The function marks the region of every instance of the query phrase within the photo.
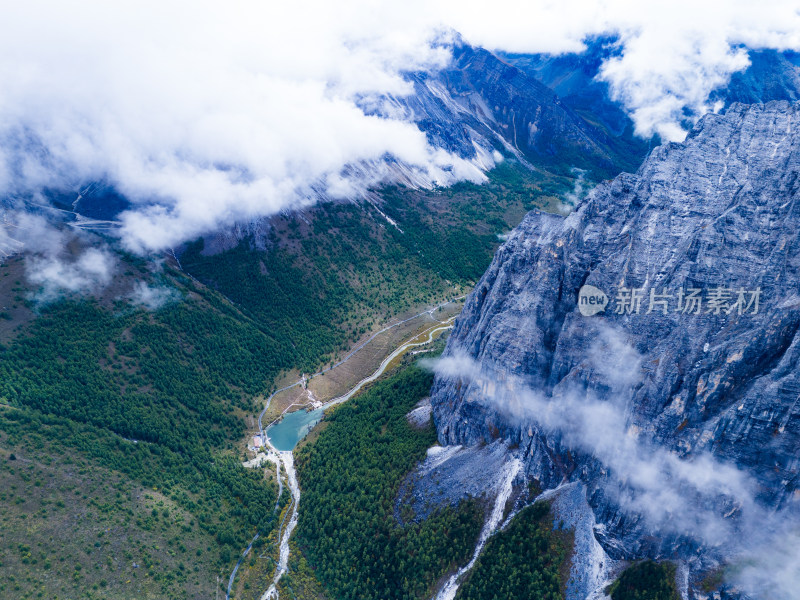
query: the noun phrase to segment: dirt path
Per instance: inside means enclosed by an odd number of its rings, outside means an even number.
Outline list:
[[[347,401],[365,385],[375,380],[382,375],[391,362],[398,357],[411,348],[428,344],[432,342],[434,334],[451,328],[455,317],[452,317],[440,325],[427,331],[428,335],[426,340],[418,342],[411,341],[402,345],[384,359],[376,371],[371,375],[363,379],[345,394],[337,398],[331,400],[324,404],[323,409]]]
[[[274,395],[302,384],[301,380],[273,392],[266,401],[265,406],[258,418],[258,426],[261,437],[267,449],[266,459],[275,462],[278,481],[282,492],[281,464],[286,475],[288,487],[292,496],[288,526],[283,531],[283,521],[279,531],[279,561],[271,584],[261,597],[261,600],[279,600],[278,583],[287,570],[290,552],[289,541],[292,533],[298,522],[300,493],[293,461],[293,455],[291,451],[286,452],[278,451],[273,445],[266,434],[266,429],[263,425],[263,418]],[[452,328],[455,315],[445,321],[439,321],[434,318],[440,324],[418,335],[401,345],[385,358],[374,372],[360,381],[346,393],[323,404],[324,409],[347,401],[367,384],[379,378],[396,358],[412,348],[429,344],[433,341],[435,334]],[[380,334],[409,321],[427,314],[433,318],[433,312],[437,309],[462,298],[456,298],[389,326],[383,328],[353,350],[341,361],[313,375],[320,375],[346,362],[357,352]],[[225,600],[230,600],[230,595],[237,570],[258,537],[258,533],[237,563],[230,577]],[[413,341],[427,334],[427,338],[419,341]]]

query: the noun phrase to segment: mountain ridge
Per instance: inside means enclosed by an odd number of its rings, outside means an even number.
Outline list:
[[[720,466],[733,465],[756,483],[757,489],[731,501],[724,491],[688,490],[686,515],[675,514],[689,523],[704,519],[729,526],[723,515],[762,505],[769,510],[794,511],[799,482],[796,449],[800,441],[800,415],[795,411],[800,384],[794,371],[800,344],[800,304],[794,291],[800,283],[800,240],[793,225],[800,216],[800,139],[797,128],[800,105],[777,100],[763,105],[734,104],[724,113],[702,117],[684,143],[669,143],[655,149],[635,174],[624,174],[597,187],[569,218],[532,211],[498,251],[491,266],[469,297],[443,355],[455,361],[462,355],[489,376],[483,379],[439,374],[432,390],[432,406],[440,443],[470,445],[501,440],[518,447],[526,465],[526,476],[550,490],[568,481],[583,482],[597,522],[595,536],[614,559],[669,558],[690,562],[695,595],[700,574],[731,557],[707,537],[660,520],[655,528],[644,516],[621,506],[629,499],[632,506],[641,490],[626,483],[623,463],[610,468],[591,454],[604,440],[588,441],[602,429],[575,432],[570,414],[543,424],[543,411],[554,402],[579,409],[615,407],[627,433],[651,448],[698,463],[708,455]],[[585,317],[578,312],[578,289],[588,284],[606,292],[613,303],[616,289],[641,288],[645,309],[649,294],[688,288],[761,290],[758,314],[668,313],[617,314],[620,301],[600,315]],[[511,381],[534,392],[518,394],[514,406],[499,391]],[[587,393],[599,403],[580,404]]]

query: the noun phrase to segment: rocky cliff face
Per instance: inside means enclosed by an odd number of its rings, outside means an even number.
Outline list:
[[[696,532],[653,528],[644,517],[621,508],[625,481],[614,480],[614,470],[586,449],[593,447],[543,419],[541,403],[526,411],[527,396],[516,397],[513,411],[497,400],[496,388],[513,379],[545,401],[561,402],[574,393],[619,407],[626,434],[683,461],[710,454],[713,464],[736,466],[756,483],[752,496],[759,505],[784,511],[798,494],[800,461],[800,335],[800,105],[774,101],[765,105],[732,105],[726,114],[704,116],[684,142],[657,147],[634,176],[627,173],[597,187],[574,213],[567,217],[531,212],[497,253],[492,264],[467,301],[447,345],[445,357],[468,356],[491,380],[438,375],[431,400],[440,443],[471,445],[503,438],[525,458],[526,473],[548,490],[568,481],[584,481],[597,522],[596,536],[612,558],[685,558],[712,544]],[[581,315],[578,290],[591,285],[605,309],[592,316]],[[702,508],[734,520],[741,505],[707,497]],[[595,438],[602,438],[604,424],[598,420]],[[628,371],[628,380],[614,374]]]
[[[795,102],[800,98],[800,52],[766,50],[749,50],[750,65],[746,70],[734,73],[727,84],[713,91],[709,99],[710,103],[720,101],[726,106],[735,102],[747,103],[762,103],[773,100],[783,100]]]
[[[577,167],[591,172],[595,178],[613,176],[625,169],[637,168],[648,149],[648,143],[632,136],[624,127],[612,127],[591,110],[577,111],[533,75],[484,49],[471,46],[458,38],[446,46],[452,57],[450,65],[438,71],[406,74],[415,92],[409,96],[372,98],[362,106],[367,113],[399,117],[415,123],[425,133],[432,146],[445,149],[464,158],[475,159],[481,164],[487,161],[480,155],[497,148],[539,165],[556,166],[564,170]]]

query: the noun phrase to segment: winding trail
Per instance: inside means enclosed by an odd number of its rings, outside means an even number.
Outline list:
[[[278,534],[279,542],[279,560],[273,580],[269,588],[265,591],[260,600],[278,600],[279,596],[277,587],[280,580],[287,571],[290,551],[289,540],[298,521],[300,492],[293,461],[293,451],[280,451],[276,449],[266,434],[266,429],[276,421],[281,418],[288,408],[274,421],[265,428],[263,424],[263,418],[276,394],[301,385],[302,380],[276,390],[267,398],[264,408],[258,418],[258,426],[261,437],[267,449],[267,458],[276,464],[276,474],[279,485],[279,492],[275,507],[277,511],[283,487],[281,476],[281,464],[286,472],[287,482],[292,498],[288,525],[283,529],[286,515],[281,523]],[[375,380],[383,374],[393,360],[411,348],[431,343],[435,333],[452,328],[455,316],[441,322],[433,316],[433,312],[442,307],[464,298],[460,296],[381,329],[354,349],[340,361],[312,375],[314,377],[325,373],[349,360],[360,350],[382,333],[427,314],[435,321],[442,324],[428,330],[427,339],[417,342],[409,341],[401,345],[383,360],[375,372],[361,380],[346,393],[323,404],[324,409],[347,401],[365,385]],[[257,533],[236,564],[229,579],[225,600],[229,600],[235,577],[240,566],[259,536]],[[412,340],[425,333],[416,335]]]
[[[407,342],[399,347],[387,357],[382,362],[376,371],[371,375],[363,379],[345,394],[329,401],[322,406],[322,408],[327,408],[346,401],[350,399],[355,394],[365,385],[375,380],[381,376],[391,362],[409,349],[418,346],[426,345],[433,342],[433,334],[452,328],[452,323],[455,319],[455,315],[446,321],[442,322],[441,326],[435,327],[428,331],[428,336],[425,341],[417,342]]]

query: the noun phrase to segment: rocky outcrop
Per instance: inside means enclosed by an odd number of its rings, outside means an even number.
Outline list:
[[[774,100],[784,100],[794,102],[800,100],[800,54],[793,51],[778,51],[770,49],[751,50],[747,53],[751,65],[745,70],[734,73],[728,82],[711,93],[709,102],[713,103],[720,102],[725,106],[738,102],[749,104],[754,103],[762,103]]]
[[[708,452],[721,464],[734,464],[756,482],[755,499],[762,506],[784,510],[800,492],[800,373],[796,367],[800,350],[800,105],[774,101],[764,105],[732,105],[725,114],[703,116],[683,144],[671,143],[656,148],[635,174],[624,174],[597,187],[568,218],[533,211],[512,234],[468,299],[449,340],[444,356],[466,355],[501,382],[511,377],[552,402],[577,389],[603,402],[625,393],[623,416],[628,433],[686,460]],[[578,479],[587,485],[589,501],[599,524],[595,535],[612,558],[685,558],[704,546],[691,532],[668,534],[653,530],[640,516],[621,510],[612,471],[582,448],[571,447],[569,437],[542,426],[535,414],[505,410],[493,401],[485,382],[440,375],[433,384],[432,407],[440,443],[469,445],[503,439],[520,448],[527,474],[545,489]],[[614,379],[622,349],[607,345],[598,350],[598,340],[610,329],[629,350],[635,377],[620,390]],[[605,311],[583,317],[578,306],[579,289],[588,284],[607,296]],[[699,309],[688,297],[701,298]]]
[[[482,48],[476,48],[458,39],[448,47],[453,59],[446,68],[434,72],[408,74],[408,80],[414,84],[414,95],[391,99],[390,109],[382,111],[386,114],[399,110],[425,132],[431,144],[468,158],[474,157],[476,147],[497,147],[538,165],[553,166],[566,170],[576,167],[592,172],[594,178],[610,177],[627,168],[637,168],[648,149],[647,143],[603,124],[591,110],[581,113],[571,108],[550,88],[530,74]]]

